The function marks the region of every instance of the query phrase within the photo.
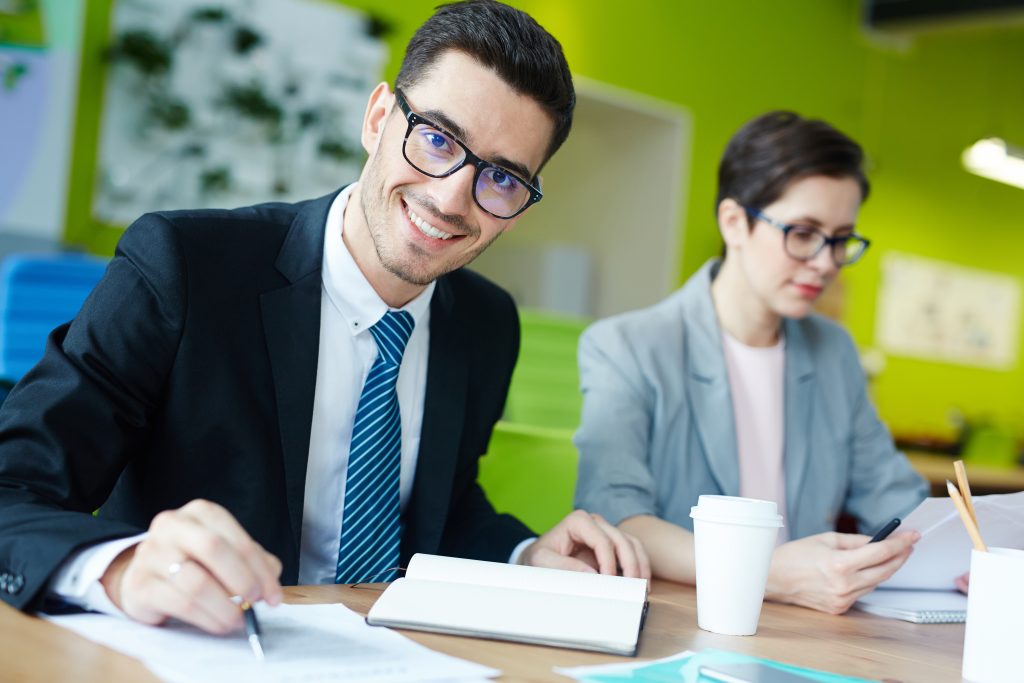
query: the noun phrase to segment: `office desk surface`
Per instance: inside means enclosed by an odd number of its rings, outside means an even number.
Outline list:
[[[964,625],[917,625],[852,611],[845,616],[832,616],[797,607],[765,603],[757,635],[750,637],[721,636],[699,630],[696,625],[696,601],[694,588],[655,580],[647,623],[641,637],[640,658],[658,658],[689,649],[717,648],[775,659],[798,665],[889,681],[940,683],[946,681],[959,681]],[[81,683],[157,681],[141,664],[40,619],[26,616],[0,603],[0,681],[31,683],[74,680]],[[500,681],[569,681],[551,671],[552,667],[629,661],[620,657],[467,638],[403,631],[407,636],[431,648],[498,668],[505,672]],[[363,589],[331,586],[304,586],[285,589],[288,603],[341,602],[363,614],[379,596],[378,585]]]

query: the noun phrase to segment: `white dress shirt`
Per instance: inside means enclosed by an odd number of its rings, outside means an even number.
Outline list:
[[[378,354],[377,344],[369,330],[389,309],[359,269],[343,240],[343,216],[353,185],[342,190],[332,205],[327,218],[324,250],[318,366],[305,491],[298,582],[302,584],[334,583],[338,557],[351,434],[363,385]],[[433,281],[423,292],[401,309],[412,315],[415,325],[403,355],[397,382],[402,436],[400,503],[404,513],[414,479],[423,415],[429,343],[430,302],[435,286]]]

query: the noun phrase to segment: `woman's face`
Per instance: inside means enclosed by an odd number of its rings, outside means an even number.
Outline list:
[[[782,317],[801,318],[811,313],[814,303],[839,272],[829,248],[824,248],[810,260],[802,261],[789,255],[785,247],[783,230],[762,220],[751,217],[752,229],[733,230],[728,239],[729,258],[736,257],[751,294],[770,312]],[[793,181],[779,199],[761,210],[763,215],[779,223],[817,228],[830,237],[853,232],[861,200],[860,185],[852,178],[835,178],[817,175]]]

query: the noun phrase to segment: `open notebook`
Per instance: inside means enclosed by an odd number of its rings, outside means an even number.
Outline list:
[[[857,600],[856,606],[864,611],[886,617],[894,618],[916,623],[957,623],[966,621],[967,597],[959,592],[951,591],[916,590],[902,590],[879,588]]]
[[[387,588],[368,613],[367,623],[376,625],[572,648],[634,656],[646,607],[647,585],[646,580],[417,554],[412,558],[404,578],[398,579]]]

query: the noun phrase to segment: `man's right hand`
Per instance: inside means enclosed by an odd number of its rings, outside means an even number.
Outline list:
[[[195,500],[176,510],[162,512],[153,519],[146,539],[121,553],[109,566],[100,581],[111,601],[131,618],[144,623],[160,624],[171,617],[194,625],[210,633],[223,634],[238,629],[243,623],[241,608],[230,598],[237,595],[252,603],[264,601],[273,606],[281,602],[282,594],[279,578],[282,568],[280,561],[257,544],[225,508],[209,501]]]
[[[829,532],[803,538],[779,546],[773,554],[765,598],[800,605],[835,614],[845,613],[858,598],[869,592],[896,572],[909,556],[920,535],[915,531],[894,534],[884,541],[869,543],[870,538],[864,535]]]

